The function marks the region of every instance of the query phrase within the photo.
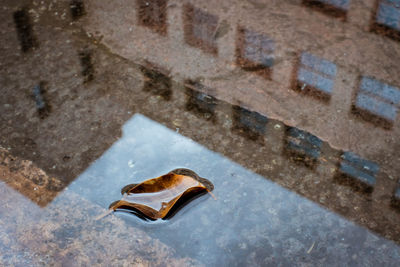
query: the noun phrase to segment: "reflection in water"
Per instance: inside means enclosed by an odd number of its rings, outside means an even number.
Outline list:
[[[392,199],[392,206],[396,207],[396,208],[400,209],[400,180],[398,181],[398,185],[395,189]]]
[[[172,259],[157,252],[147,250],[158,246],[148,242],[143,246],[134,240],[145,240],[138,233],[143,230],[148,239],[163,242],[167,248],[175,248],[177,254],[197,259],[208,265],[237,264],[247,265],[286,264],[301,261],[311,265],[324,265],[337,263],[373,265],[396,262],[400,255],[396,245],[335,215],[332,211],[396,242],[400,242],[399,179],[398,79],[396,75],[399,51],[397,42],[367,31],[370,10],[357,1],[314,1],[331,5],[329,12],[345,9],[345,16],[354,16],[346,22],[311,12],[298,1],[283,1],[278,5],[252,2],[253,6],[243,3],[226,1],[198,4],[200,8],[171,1],[167,20],[166,1],[116,1],[108,3],[88,0],[73,12],[87,15],[85,19],[70,24],[67,4],[61,9],[44,0],[23,13],[5,8],[4,25],[16,25],[21,46],[34,47],[32,28],[27,15],[32,16],[41,47],[28,57],[15,52],[18,42],[14,29],[4,28],[4,67],[0,69],[4,96],[1,100],[1,145],[7,148],[0,165],[2,195],[0,209],[1,223],[0,241],[9,240],[17,246],[0,247],[0,266],[8,249],[18,256],[23,250],[17,245],[45,251],[50,247],[57,248],[59,262],[86,262],[88,266],[111,255],[131,255],[130,250],[153,258]],[[140,182],[147,177],[155,177],[183,165],[216,182],[216,202],[206,196],[193,200],[168,222],[147,224],[121,213],[95,222],[92,209],[101,212],[112,201],[119,198],[118,190],[128,182]],[[396,30],[397,12],[388,13],[381,8],[377,13],[387,18],[378,20]],[[91,90],[81,90],[80,73],[91,81],[94,71],[91,60],[94,54],[99,58],[95,80],[84,85]],[[54,107],[45,120],[38,120],[36,113],[45,103]],[[34,101],[25,95],[31,94],[39,78],[50,80],[48,99],[44,84],[33,92]],[[206,146],[209,150],[164,128],[161,123]],[[293,83],[295,88],[325,101],[313,101],[293,91]],[[137,111],[159,122],[153,122],[140,115],[127,119]],[[34,202],[29,202],[8,188],[7,184]],[[17,220],[27,222],[11,231]],[[81,173],[72,186],[58,193]],[[359,114],[364,120],[354,120],[353,112]],[[118,140],[122,124],[124,129],[122,138]],[[67,31],[61,31],[59,25],[65,25]],[[393,1],[376,1],[392,5]],[[89,45],[91,50],[79,50]],[[355,194],[360,190],[369,194]]]
[[[139,25],[145,26],[161,34],[165,35],[167,32],[167,0],[154,0],[150,1],[146,0],[137,0],[138,10],[138,21]]]
[[[306,6],[313,8],[326,14],[334,17],[338,17],[343,19],[347,19],[347,12],[349,8],[351,0],[303,0],[302,3]]]
[[[184,16],[184,34],[186,43],[190,45],[201,49],[209,53],[214,54],[218,54],[218,50],[216,40],[217,29],[218,23],[218,17],[193,6],[190,4],[185,4],[183,9],[184,11],[183,18]]]
[[[290,157],[296,161],[300,161],[304,163],[308,166],[314,168],[317,163],[321,153],[321,149],[322,141],[317,137],[309,133],[294,127],[287,127],[286,134],[285,145],[285,151]]]
[[[218,101],[214,96],[216,91],[211,88],[202,85],[201,83],[190,80],[187,80],[185,83],[186,92],[188,99],[186,105],[186,109],[190,111],[194,110],[200,114],[207,119],[216,120],[215,113],[215,109],[217,105]]]
[[[85,9],[84,2],[81,0],[71,0],[70,5],[70,11],[72,19],[75,20],[79,19],[81,17],[86,14]]]
[[[34,36],[32,26],[29,15],[28,11],[24,8],[17,11],[13,13],[14,22],[16,26],[18,37],[20,43],[21,49],[23,52],[27,52],[31,50],[37,46],[37,42],[35,37]]]
[[[265,35],[253,31],[248,29],[243,28],[239,28],[237,35],[237,64],[247,71],[253,71],[270,80],[271,76],[272,69],[274,62],[274,55],[275,45],[274,41]]]
[[[398,113],[398,108],[400,104],[400,89],[398,88],[382,82],[370,77],[363,76],[361,79],[357,95],[353,105],[353,111],[361,116],[365,119],[387,128],[391,128],[393,125]]]
[[[92,51],[87,48],[85,48],[79,52],[79,56],[82,68],[82,76],[84,76],[84,83],[92,81],[94,77],[94,68],[92,62]]]
[[[317,57],[311,54],[305,52],[301,54],[298,66],[295,69],[296,76],[296,80],[293,88],[297,91],[310,94],[325,101],[329,101],[333,92],[334,86],[334,82],[337,70],[337,68],[335,64],[326,60]]]
[[[266,133],[266,126],[269,120],[264,116],[255,111],[251,111],[243,107],[239,106],[233,106],[233,129],[239,130],[251,139],[261,139]]]
[[[361,158],[353,153],[349,152],[344,152],[341,157],[342,159],[339,166],[338,174],[335,178],[339,181],[343,183],[348,185],[352,185],[354,189],[359,190],[363,192],[370,193],[372,192],[376,183],[376,176],[379,170],[379,166],[375,163]]]
[[[157,95],[162,97],[166,100],[170,100],[172,95],[171,85],[172,83],[171,79],[169,76],[169,72],[151,63],[146,62],[145,66],[141,66],[141,71],[146,77],[143,89],[145,92],[149,92],[153,94],[153,95]]]
[[[374,18],[372,19],[374,20],[372,24],[372,30],[376,32],[387,36],[396,40],[400,40],[400,6],[399,1],[394,0],[377,0],[377,5]]]
[[[39,115],[42,119],[48,116],[48,115],[50,111],[50,106],[48,103],[46,95],[46,83],[44,82],[40,82],[40,84],[34,86],[33,91],[33,97],[35,101],[36,107],[37,110]]]

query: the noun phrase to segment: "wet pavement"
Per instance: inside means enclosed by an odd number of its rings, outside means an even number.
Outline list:
[[[400,261],[400,125],[398,113],[400,106],[400,40],[400,7],[398,1],[337,1],[333,0],[315,1],[179,1],[24,1],[1,3],[0,79],[1,83],[0,112],[0,264],[7,266],[126,266],[130,265],[153,266],[214,266],[243,265],[298,266],[320,265],[337,266],[397,266]],[[130,214],[118,213],[106,214],[110,203],[119,199],[122,186],[166,174],[175,168],[188,168],[213,182],[215,199],[206,193],[184,205],[168,220],[149,222]]]

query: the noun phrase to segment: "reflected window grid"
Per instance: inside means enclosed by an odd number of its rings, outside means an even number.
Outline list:
[[[400,31],[400,0],[380,0],[378,8],[376,18],[376,22],[383,25],[398,31]]]
[[[215,89],[206,87],[200,83],[188,80],[190,81],[186,81],[185,86],[189,97],[188,102],[186,106],[190,110],[194,108],[198,111],[202,113],[209,113],[210,115],[214,115],[217,104],[217,99],[212,95],[215,95]]]
[[[287,142],[287,146],[286,148],[289,152],[301,155],[312,160],[316,160],[320,157],[322,142],[319,138],[309,133],[293,127],[289,127],[287,131],[287,137],[286,135]]]
[[[165,34],[167,30],[166,20],[167,20],[167,0],[155,0],[151,1],[145,0],[139,0],[137,1],[139,9],[138,15],[139,21],[139,25],[146,26],[161,34]]]
[[[327,60],[318,57],[306,52],[301,54],[299,66],[297,72],[297,83],[295,89],[302,92],[312,92],[326,100],[329,100],[332,94],[334,87],[334,82],[337,72],[337,68],[335,64]]]
[[[170,100],[172,96],[172,81],[170,77],[169,78],[169,73],[161,68],[150,63],[147,63],[146,66],[141,66],[141,71],[143,74],[145,79],[143,89],[143,91],[148,92],[154,95],[158,95],[164,98],[164,100]]]
[[[340,163],[339,171],[344,174],[354,179],[358,182],[366,185],[367,186],[372,188],[376,183],[376,176],[379,171],[379,165],[371,161],[364,159],[357,155],[351,152],[344,152],[341,157],[343,159]]]
[[[398,88],[382,82],[373,78],[364,76],[361,79],[359,90],[355,102],[355,107],[359,110],[366,111],[393,124],[397,116],[398,108],[400,101],[400,89]]]
[[[243,53],[244,58],[255,63],[265,67],[272,67],[273,63],[273,53],[275,46],[273,40],[264,35],[252,31],[246,30],[245,31],[244,54]]]
[[[237,117],[236,122],[240,128],[248,130],[256,134],[261,135],[265,134],[266,130],[266,126],[268,122],[268,118],[254,111],[251,111],[241,107],[237,107],[236,109]]]
[[[274,56],[275,44],[274,40],[265,35],[261,33],[256,32],[249,29],[239,28],[238,31],[237,56],[237,64],[247,71],[254,71],[268,79],[272,78],[271,77],[272,68],[274,64]]]
[[[218,25],[218,17],[214,15],[208,13],[200,9],[196,8],[191,5],[187,4],[185,7],[185,37],[188,44],[202,49],[206,52],[217,54],[218,50],[216,40],[216,33]]]

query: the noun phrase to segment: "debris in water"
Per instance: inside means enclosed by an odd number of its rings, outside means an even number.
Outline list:
[[[307,254],[310,254],[313,249],[315,245],[315,241],[314,241],[311,246],[307,252]]]
[[[134,214],[144,219],[149,219],[153,220],[162,219],[166,219],[174,214],[174,212],[195,197],[205,192],[211,193],[214,187],[212,183],[206,179],[200,177],[194,172],[188,169],[176,169],[160,177],[147,180],[139,184],[131,184],[122,188],[121,192],[124,197],[120,200],[112,203],[109,208],[113,211],[126,211]]]

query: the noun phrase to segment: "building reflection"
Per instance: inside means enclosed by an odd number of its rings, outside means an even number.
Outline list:
[[[134,58],[146,63],[132,62],[132,69],[116,70],[112,80],[122,80],[131,72],[138,76],[136,83],[145,85],[138,90],[128,90],[118,84],[105,94],[116,98],[118,107],[112,107],[122,114],[118,106],[128,107],[129,112],[146,111],[148,116],[172,128],[171,123],[177,116],[182,122],[180,126],[185,135],[199,142],[282,185],[315,201],[322,190],[309,184],[320,182],[334,195],[345,195],[335,203],[317,202],[337,212],[352,210],[351,201],[356,200],[372,212],[365,217],[365,222],[360,222],[361,211],[343,215],[366,225],[382,225],[377,215],[387,212],[388,216],[398,217],[387,210],[391,201],[379,201],[392,198],[392,206],[399,200],[399,185],[391,181],[384,170],[390,169],[393,174],[398,168],[395,164],[389,165],[373,150],[384,150],[390,146],[384,143],[398,134],[398,110],[400,102],[400,90],[395,76],[391,82],[385,75],[374,70],[368,72],[363,69],[351,70],[346,59],[340,59],[338,47],[332,47],[319,54],[311,44],[305,49],[303,45],[285,44],[284,38],[269,30],[261,31],[253,22],[239,21],[228,22],[233,27],[226,35],[230,38],[217,43],[216,36],[220,19],[223,15],[211,9],[198,8],[191,4],[178,5],[179,11],[183,13],[182,24],[174,25],[175,29],[181,27],[182,39],[167,40],[170,34],[167,21],[175,22],[166,11],[167,1],[137,1],[137,20],[140,30],[160,33],[151,35],[156,39],[143,39],[152,48],[147,50],[134,46],[140,55]],[[34,47],[32,28],[27,11],[18,11],[13,15],[22,49],[27,51]],[[93,80],[92,51],[83,49],[76,58],[81,64],[81,73],[87,82],[92,79],[95,87],[97,81]],[[349,13],[349,1],[311,1],[320,3],[319,7],[344,17]],[[95,135],[84,151],[74,143],[82,158],[101,156],[105,147],[91,152],[99,138]],[[37,111],[44,110],[49,103],[46,99],[44,86],[33,89],[34,101]],[[388,14],[381,6],[377,21],[395,29],[397,16]],[[345,147],[341,141],[359,129],[360,140],[349,144],[351,152],[341,152]],[[349,192],[348,187],[365,193],[376,202],[372,203]],[[178,49],[169,49],[168,45],[181,48],[200,49],[194,58]],[[282,109],[272,108],[271,87],[281,104]],[[160,45],[172,53],[161,58],[153,46]],[[38,139],[41,126],[22,129]],[[344,108],[345,114],[322,119],[318,116],[339,112],[336,105]],[[366,137],[361,134],[370,132],[380,137],[369,144],[365,144]],[[328,146],[334,134],[348,129],[348,135],[337,136],[335,146]],[[58,114],[66,114],[74,108],[65,109],[72,100],[67,99],[65,105],[58,107]],[[44,186],[50,190],[52,183],[45,183],[39,178],[31,182],[37,186]],[[58,192],[76,177],[70,177],[53,191]],[[240,94],[237,84],[249,86],[250,90]],[[315,97],[323,102],[299,98],[300,94]],[[103,122],[88,112],[94,126]],[[62,129],[77,127],[71,118]],[[76,19],[86,13],[80,11],[79,4],[75,15],[71,16]],[[346,113],[360,115],[360,120],[353,121]],[[396,151],[388,150],[388,158],[395,159]],[[372,32],[356,32],[368,39]],[[102,102],[92,101],[89,105],[93,105],[91,112]],[[103,141],[109,144],[113,141],[110,133]],[[298,182],[303,174],[309,178],[305,183]],[[189,66],[186,60],[191,63],[188,69],[179,74],[179,68]],[[352,82],[359,74],[361,78],[354,88]],[[159,96],[166,101],[155,101],[150,96]],[[350,91],[353,99],[341,96]],[[195,119],[186,111],[199,115]],[[198,62],[203,68],[195,71]],[[223,56],[230,53],[232,57],[227,59]],[[185,61],[176,64],[175,58]],[[380,1],[389,5],[394,1]],[[133,81],[128,87],[136,88]],[[375,189],[383,186],[382,193]],[[390,131],[380,129],[381,124]],[[136,39],[145,36],[137,33]],[[202,77],[201,82],[192,77]],[[94,91],[96,97],[104,96]],[[200,130],[192,125],[202,125]],[[46,206],[46,201],[36,202]],[[325,36],[313,36],[316,40]],[[278,125],[275,130],[269,125]],[[42,158],[51,157],[52,152]],[[273,169],[279,162],[283,164]],[[400,240],[399,235],[392,239]],[[319,180],[322,175],[326,181]],[[238,105],[235,99],[241,99]],[[382,233],[387,233],[383,226]],[[391,221],[392,226],[398,222]],[[279,60],[283,55],[288,57]],[[192,124],[186,122],[193,119]]]
[[[34,86],[32,94],[35,102],[35,104],[39,117],[43,119],[48,116],[50,111],[51,111],[51,107],[48,101],[47,93],[46,86],[47,88],[47,83],[42,81],[38,84]]]
[[[400,181],[399,179],[398,184],[394,191],[392,199],[392,206],[400,210]]]
[[[138,21],[139,25],[145,26],[158,33],[164,35],[167,33],[167,0],[155,0],[151,1],[145,0],[137,0],[138,10]]]
[[[150,62],[146,62],[145,65],[141,66],[141,70],[145,77],[145,83],[144,81],[143,91],[148,92],[154,95],[162,96],[165,100],[170,100],[172,96],[172,91],[171,86],[172,82],[168,71]]]
[[[400,5],[399,1],[395,0],[377,0],[377,6],[374,15],[371,29],[379,34],[384,35],[399,41],[400,39]]]
[[[300,57],[299,62],[295,68],[295,75],[294,90],[298,91],[298,92],[311,95],[316,97],[324,101],[329,101],[333,92],[334,88],[334,82],[337,71],[337,68],[335,64],[329,61],[322,59],[311,54],[306,52],[303,52]]]
[[[294,127],[287,127],[286,131],[285,146],[285,151],[290,158],[298,162],[303,162],[307,166],[313,168],[318,164],[318,160],[320,156],[321,152],[322,141],[317,137],[307,132]]]
[[[22,52],[27,52],[38,46],[38,43],[36,38],[33,33],[33,29],[31,21],[28,10],[25,8],[19,10],[14,12],[13,16],[15,25],[17,30],[18,40],[19,38],[20,45]]]
[[[86,14],[84,2],[81,0],[73,0],[71,1],[70,2],[70,11],[72,19],[73,20],[77,20]]]
[[[271,77],[274,61],[274,54],[275,45],[274,41],[265,35],[256,32],[246,28],[239,27],[237,34],[237,64],[244,69],[248,71],[252,71],[263,76],[268,79],[272,78]]]
[[[371,161],[366,160],[351,152],[344,152],[341,156],[341,160],[339,164],[338,173],[335,177],[336,181],[342,184],[352,186],[355,190],[367,193],[371,193],[375,187],[376,181],[376,177],[379,171],[379,166],[375,163]]]
[[[193,111],[199,114],[203,117],[207,119],[216,120],[216,116],[215,111],[218,101],[213,95],[215,95],[215,90],[211,88],[206,87],[200,83],[188,79],[185,83],[186,93],[187,97],[186,110]]]
[[[353,106],[353,111],[357,114],[361,115],[362,118],[387,128],[391,128],[395,122],[398,112],[398,108],[400,104],[400,89],[370,77],[364,76],[361,79],[359,87]]]
[[[94,66],[92,62],[92,52],[90,49],[86,48],[79,51],[79,57],[81,64],[82,68],[82,72],[81,73],[84,78],[84,82],[86,83],[92,81],[94,78]]]
[[[347,18],[347,12],[350,6],[350,4],[351,0],[303,0],[302,3],[306,6],[312,8],[316,10],[324,13],[331,16],[341,18],[344,20],[348,19]]]
[[[259,140],[263,143],[263,138],[266,133],[266,127],[268,122],[268,118],[257,112],[249,110],[242,106],[238,105],[234,105],[232,111],[233,109],[233,129],[239,131],[247,137],[254,140]]]
[[[205,11],[201,9],[197,8],[190,4],[185,4],[183,8],[184,12],[183,16],[184,18],[184,34],[186,43],[190,45],[201,49],[206,52],[217,55],[218,53],[218,49],[216,40],[216,36],[218,24],[218,17]]]

